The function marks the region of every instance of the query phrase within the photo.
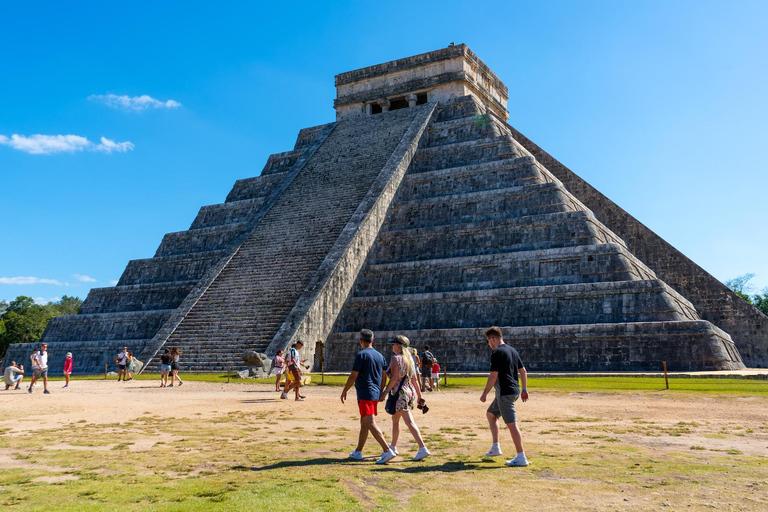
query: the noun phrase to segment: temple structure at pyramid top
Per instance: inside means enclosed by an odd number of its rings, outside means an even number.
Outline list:
[[[49,347],[52,368],[60,368],[65,353],[74,352],[80,372],[101,372],[124,346],[153,370],[163,347],[180,346],[184,371],[219,371],[240,365],[243,352],[263,352],[271,356],[299,340],[304,342],[303,356],[315,362],[315,369],[348,370],[357,350],[359,329],[371,328],[379,341],[404,333],[416,347],[430,346],[437,358],[454,370],[487,370],[488,349],[482,333],[490,325],[500,325],[531,371],[657,371],[664,361],[671,370],[726,370],[768,365],[768,318],[507,123],[508,90],[501,80],[464,44],[446,48],[336,75],[336,121],[299,130],[293,149],[271,155],[259,175],[238,180],[223,203],[203,206],[187,230],[166,234],[153,257],[130,261],[116,286],[92,289],[78,315],[53,318],[43,336]],[[14,344],[5,358],[24,361],[34,347]]]
[[[389,111],[430,102],[444,102],[469,95],[484,106],[486,112],[494,114],[504,121],[508,119],[507,103],[509,95],[507,87],[484,62],[477,57],[465,44],[449,46],[443,49],[339,74],[335,78],[337,97],[334,103],[338,120],[347,119]]]

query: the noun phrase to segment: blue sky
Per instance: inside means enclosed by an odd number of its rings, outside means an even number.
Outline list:
[[[451,42],[468,44],[510,88],[510,123],[720,280],[753,271],[755,291],[768,287],[768,212],[764,206],[768,181],[764,153],[768,136],[768,30],[768,2],[676,1],[536,2],[300,2],[267,4],[250,2],[134,2],[123,4],[96,2],[17,2],[4,5],[0,25],[0,217],[4,220],[0,248],[0,300],[26,295],[45,300],[73,294],[84,298],[91,287],[109,286],[120,276],[129,259],[151,257],[165,233],[187,229],[200,206],[222,202],[236,179],[258,175],[269,154],[291,149],[300,128],[333,121],[334,74],[447,46]],[[119,100],[147,95],[158,102],[139,105]],[[72,151],[51,152],[54,146]]]

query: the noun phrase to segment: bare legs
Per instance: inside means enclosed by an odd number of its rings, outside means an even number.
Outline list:
[[[425,446],[420,431],[413,418],[410,410],[397,411],[393,418],[392,446],[395,447],[397,444],[399,436],[399,423],[401,418],[403,419],[407,427],[419,446],[421,448]]]
[[[367,440],[368,434],[370,432],[382,448],[382,451],[387,452],[389,448],[383,434],[376,423],[373,415],[366,415],[360,419],[360,428],[358,444],[356,450],[361,453]]]
[[[516,423],[508,423],[507,425],[517,452],[520,453],[524,452],[521,433]],[[492,437],[492,442],[496,444],[499,442],[499,422],[495,415],[487,411],[487,415]]]
[[[275,386],[275,391],[280,391],[280,383],[282,379],[282,374],[277,374],[276,377]]]

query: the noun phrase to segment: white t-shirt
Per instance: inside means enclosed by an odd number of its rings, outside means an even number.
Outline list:
[[[296,366],[297,368],[300,367],[300,359],[298,349],[295,348],[291,348],[288,353],[285,359],[286,362],[289,366],[292,365]]]
[[[123,352],[122,352],[118,354],[117,358],[119,362],[118,364],[123,365],[127,364],[127,360],[128,356],[127,353]]]
[[[39,368],[39,369],[43,370],[47,369],[47,363],[48,355],[46,350],[45,354],[38,350],[35,355],[35,367]]]

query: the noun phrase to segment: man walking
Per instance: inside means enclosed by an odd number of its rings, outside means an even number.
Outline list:
[[[51,394],[47,387],[48,358],[47,349],[47,344],[43,343],[38,351],[35,352],[32,357],[33,367],[33,373],[31,381],[27,391],[32,394],[34,385],[41,376],[43,378],[44,394]]]
[[[495,387],[495,398],[487,410],[487,416],[492,436],[492,446],[485,456],[492,457],[503,455],[499,443],[499,425],[498,418],[502,417],[509,430],[518,454],[504,464],[508,466],[528,466],[529,463],[524,452],[521,434],[518,428],[516,420],[515,402],[519,396],[524,403],[529,397],[527,390],[527,372],[517,351],[504,343],[502,332],[500,328],[495,326],[486,330],[485,334],[488,344],[492,350],[490,374],[485,388],[480,398],[480,402],[485,402],[490,389]],[[518,375],[522,383],[522,390],[518,382]]]
[[[295,401],[302,401],[306,398],[300,394],[301,378],[301,360],[298,352],[304,345],[300,339],[295,345],[291,347],[285,360],[289,371],[293,377],[293,379],[290,383],[286,382],[285,391],[281,394],[281,398],[286,399],[289,391],[295,388]]]
[[[435,360],[434,355],[430,352],[430,348],[427,344],[424,351],[420,356],[421,389],[423,393],[425,390],[433,391],[432,380],[432,371]]]
[[[356,390],[358,407],[360,414],[360,430],[357,448],[348,456],[353,460],[363,460],[362,451],[367,440],[369,431],[383,449],[383,453],[376,463],[382,465],[396,456],[385,440],[383,434],[377,425],[374,418],[377,414],[377,408],[385,381],[384,369],[386,362],[384,357],[372,347],[374,339],[373,332],[364,328],[360,333],[359,341],[362,349],[357,354],[354,361],[352,371],[341,394],[341,402],[345,403],[348,390],[354,385]]]

